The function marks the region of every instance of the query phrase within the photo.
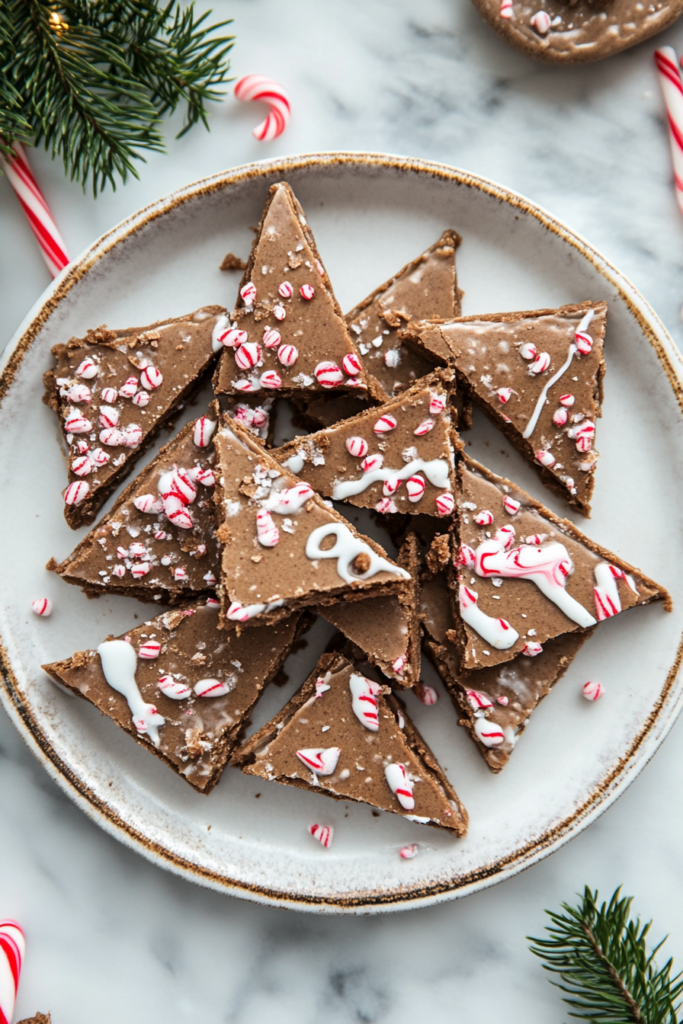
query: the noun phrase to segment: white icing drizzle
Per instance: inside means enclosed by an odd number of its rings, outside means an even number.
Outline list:
[[[486,643],[498,650],[507,650],[513,646],[519,638],[519,634],[506,620],[489,616],[478,607],[478,594],[462,584],[459,589],[459,599],[460,613],[463,621],[478,633]]]
[[[101,643],[97,649],[100,657],[104,676],[109,686],[124,696],[128,704],[136,730],[140,733],[148,735],[156,748],[160,746],[159,728],[165,724],[165,719],[157,713],[156,707],[144,701],[135,680],[135,674],[137,663],[137,655],[132,645],[122,640],[114,640]]]
[[[323,524],[312,531],[307,540],[305,552],[310,560],[337,558],[337,573],[345,582],[350,583],[356,580],[365,580],[382,571],[408,579],[412,578],[408,572],[376,554],[371,547],[352,534],[348,527],[340,523]],[[349,569],[350,564],[361,553],[367,554],[370,559],[370,565],[365,573],[352,575]],[[336,540],[333,546],[325,551],[321,549],[320,544],[327,536],[335,536]]]
[[[296,475],[298,475],[303,469],[305,460],[302,455],[296,453],[291,456],[283,463],[284,467],[288,469]]]
[[[365,728],[373,732],[377,732],[379,728],[378,709],[378,695],[381,690],[380,685],[357,673],[352,673],[349,680],[349,685],[352,697],[352,708],[355,715]]]
[[[376,482],[391,480],[403,481],[420,471],[424,472],[430,482],[437,488],[450,490],[449,465],[446,459],[437,459],[426,462],[420,458],[410,462],[402,468],[397,470],[381,468],[370,471],[357,480],[341,481],[336,481],[333,490],[333,497],[337,500],[344,500],[349,497],[360,493]]]
[[[533,413],[522,435],[525,439],[529,438],[533,432],[536,426],[547,397],[548,390],[559,380],[569,367],[577,350],[576,345],[572,342],[569,346],[567,359],[561,367],[545,385],[538,399]]]

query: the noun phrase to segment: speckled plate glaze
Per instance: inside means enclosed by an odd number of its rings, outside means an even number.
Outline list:
[[[530,202],[488,181],[443,165],[380,155],[334,153],[246,165],[194,184],[139,212],[101,238],[59,277],[27,318],[6,354],[0,396],[0,475],[6,515],[0,594],[4,705],[32,750],[67,794],[107,831],[159,865],[216,890],[270,904],[320,912],[374,912],[405,909],[460,896],[497,883],[546,856],[584,828],[609,806],[655,753],[681,708],[682,690],[678,675],[683,625],[683,500],[682,361],[657,317],[629,282],[588,244]],[[232,303],[238,275],[218,272],[226,251],[246,256],[270,183],[289,180],[304,205],[343,308],[348,308],[436,239],[445,227],[455,227],[465,239],[457,258],[466,314],[532,308],[593,299],[608,300],[606,400],[598,437],[600,453],[592,521],[577,520],[590,536],[627,558],[671,590],[675,610],[667,615],[659,605],[635,610],[604,623],[537,713],[502,776],[491,776],[465,733],[427,663],[423,677],[439,689],[442,699],[431,708],[408,696],[408,706],[470,812],[471,828],[463,841],[390,815],[247,777],[230,768],[210,798],[200,796],[86,703],[60,692],[39,667],[149,617],[149,606],[114,597],[91,601],[42,569],[50,556],[65,557],[78,539],[63,522],[60,493],[65,481],[54,415],[40,401],[50,345],[104,321],[118,327],[178,315],[208,303]],[[565,511],[494,429],[477,416],[467,450],[494,470],[508,474],[560,513]],[[319,624],[307,647],[289,660],[287,688],[271,687],[258,708],[254,724],[260,725],[281,706],[312,666],[327,626]],[[325,851],[306,833],[313,821],[336,826],[335,846]],[[581,685],[589,678],[601,681],[607,693],[594,705],[580,698]],[[31,615],[30,600],[50,595],[56,611],[47,621]],[[403,862],[397,852],[406,842],[420,845],[417,858]]]

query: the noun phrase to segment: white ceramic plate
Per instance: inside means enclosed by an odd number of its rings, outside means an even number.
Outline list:
[[[681,686],[677,677],[683,613],[683,543],[681,485],[683,462],[681,361],[657,317],[626,279],[583,241],[531,203],[487,181],[442,165],[373,154],[323,154],[250,165],[201,181],[143,210],[100,239],[44,294],[8,349],[0,403],[0,477],[5,504],[4,550],[0,588],[0,627],[4,648],[3,703],[30,747],[61,786],[92,819],[157,864],[215,889],[263,902],[317,911],[377,911],[407,908],[470,893],[512,875],[556,849],[597,817],[648,762],[681,709]],[[470,812],[470,834],[462,841],[384,813],[249,778],[229,768],[211,797],[200,796],[92,707],[59,691],[40,670],[40,663],[68,655],[149,616],[149,607],[119,597],[90,601],[42,568],[50,556],[65,557],[78,540],[63,521],[60,493],[65,481],[55,416],[40,401],[51,345],[105,321],[114,326],[140,324],[190,311],[203,304],[233,302],[238,276],[217,271],[225,252],[246,256],[270,184],[283,178],[292,184],[307,213],[342,306],[347,309],[451,226],[464,236],[457,262],[466,314],[557,305],[589,298],[609,301],[606,392],[593,520],[577,520],[589,535],[639,566],[672,591],[674,613],[655,606],[629,612],[603,624],[534,718],[502,776],[492,776],[463,730],[429,665],[424,676],[442,692],[438,705],[427,708],[408,696],[409,708]],[[478,417],[469,438],[471,452],[494,470],[508,474],[557,511],[565,512],[495,430]],[[328,627],[319,623],[306,649],[290,660],[288,688],[271,687],[257,710],[256,725],[275,712],[311,669]],[[335,844],[329,852],[320,848],[305,831],[313,820],[336,826]],[[582,701],[579,690],[588,677],[602,681],[607,695],[595,705]],[[30,600],[45,593],[55,601],[52,619],[37,619],[29,610]],[[408,841],[419,843],[419,857],[402,862],[397,849]]]

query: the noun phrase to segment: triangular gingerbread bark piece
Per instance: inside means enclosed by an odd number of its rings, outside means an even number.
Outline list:
[[[79,586],[91,596],[107,593],[119,593],[146,601],[182,602],[198,594],[214,592],[220,570],[219,546],[215,533],[213,490],[215,483],[215,453],[213,436],[217,420],[201,416],[184,427],[125,489],[111,510],[62,563],[48,565],[67,582]]]
[[[304,214],[289,185],[279,183],[272,186],[240,289],[238,304],[222,337],[225,350],[214,379],[215,393],[276,392],[280,394],[326,392],[348,389],[366,388],[367,384],[359,355],[348,331]]]
[[[110,638],[94,650],[83,651],[66,660],[43,666],[44,670],[59,683],[90,702],[202,793],[208,793],[218,780],[232,751],[241,739],[251,711],[267,683],[277,674],[298,635],[310,619],[297,613],[275,625],[243,631],[218,629],[218,608],[199,604],[182,610],[169,611],[129,631],[124,637]]]
[[[565,672],[591,632],[582,630],[563,634],[548,641],[539,655],[535,657],[520,655],[512,661],[462,675],[459,670],[459,651],[449,636],[455,625],[452,612],[446,574],[441,571],[424,579],[420,588],[419,612],[424,634],[425,648],[451,697],[459,715],[459,724],[466,728],[491,770],[496,773],[502,770],[508,762],[534,710]]]
[[[216,436],[218,537],[222,547],[219,593],[222,602],[221,617],[225,626],[232,622],[246,623],[258,616],[258,622],[274,621],[297,608],[330,603],[340,599],[351,600],[399,592],[410,574],[388,559],[383,549],[371,539],[362,536],[309,486],[277,462],[237,421],[225,419]]]
[[[508,479],[497,476],[467,457],[459,467],[458,523],[459,545],[455,560],[452,598],[457,605],[455,630],[449,634],[460,650],[460,671],[483,669],[509,661],[521,653],[533,656],[552,638],[568,632],[587,629],[625,609],[662,599],[668,611],[672,601],[667,591],[630,564],[588,538],[570,522],[557,516]]]
[[[417,536],[410,531],[401,547],[396,563],[407,570],[411,577],[401,593],[349,603],[345,602],[321,607],[319,612],[366,655],[370,663],[376,666],[399,687],[407,689],[420,681],[420,627],[418,609],[420,563]]]
[[[589,515],[598,454],[594,447],[597,418],[601,416],[602,384],[605,368],[603,348],[607,308],[605,302],[589,302],[552,309],[486,315],[431,323],[427,321],[410,325],[403,334],[419,351],[456,368],[460,384],[540,474],[543,483],[585,515]]]
[[[431,751],[412,724],[401,702],[384,686],[363,676],[352,663],[339,654],[325,654],[301,689],[275,718],[256,733],[235,755],[232,762],[247,773],[344,800],[364,803],[462,836],[467,832],[467,813]]]
[[[65,434],[69,468],[64,514],[69,526],[75,529],[92,522],[103,503],[126,476],[165,423],[177,412],[180,405],[197,390],[222,347],[217,340],[218,326],[226,322],[224,307],[208,306],[190,315],[158,322],[146,327],[110,331],[105,325],[53,348],[56,365],[43,376],[46,389],[43,400],[57,412]]]
[[[382,405],[318,432],[295,439],[273,453],[276,458],[322,494],[334,499],[386,513],[425,513],[435,516],[451,514],[453,506],[456,455],[460,445],[452,423],[450,393],[454,378],[447,369],[425,377],[404,393]]]

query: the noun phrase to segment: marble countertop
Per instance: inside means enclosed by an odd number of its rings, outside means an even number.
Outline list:
[[[30,938],[15,1019],[50,1009],[55,1024],[189,1022],[383,1022],[405,1024],[427,1014],[432,1024],[462,1020],[482,1024],[502,1015],[511,1024],[546,1024],[567,1018],[566,1008],[527,949],[526,934],[541,934],[545,907],[554,908],[588,884],[607,896],[618,883],[636,897],[636,910],[655,919],[654,936],[672,933],[666,949],[683,967],[683,929],[678,911],[683,861],[683,723],[679,722],[654,760],[618,802],[585,833],[543,863],[484,893],[429,909],[376,917],[318,917],[255,906],[206,891],[157,869],[96,828],[52,783],[0,711],[0,915],[19,918]],[[249,134],[258,113],[229,99],[213,111],[210,135],[198,128],[140,167],[140,179],[94,200],[64,178],[62,167],[37,151],[31,160],[73,256],[134,210],[188,182],[251,159],[325,149],[377,150],[435,159],[490,177],[538,202],[585,237],[626,273],[654,307],[679,345],[683,340],[683,221],[676,209],[663,115],[649,43],[597,65],[565,69],[541,66],[509,50],[480,19],[468,0],[374,0],[370,3],[260,0],[214,0],[215,13],[235,19],[234,74],[265,73],[287,84],[295,115],[283,138],[260,145]],[[50,281],[6,179],[0,179],[0,348]],[[660,40],[683,48],[683,21]]]

